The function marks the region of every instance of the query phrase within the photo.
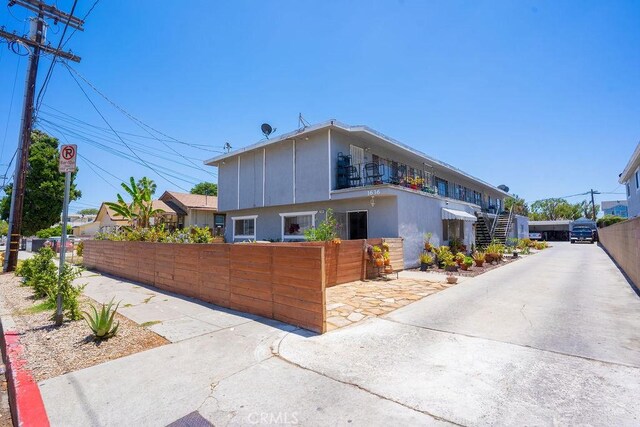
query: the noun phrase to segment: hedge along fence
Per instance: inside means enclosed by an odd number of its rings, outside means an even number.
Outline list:
[[[320,333],[325,332],[325,246],[250,244],[180,244],[94,240],[85,242],[83,261],[86,267],[117,276],[154,286],[160,289],[195,298],[218,305],[282,321]]]
[[[600,242],[611,256],[624,271],[636,287],[640,287],[640,217],[638,217],[598,229],[598,237]]]

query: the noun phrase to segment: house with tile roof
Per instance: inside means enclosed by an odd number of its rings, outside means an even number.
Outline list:
[[[182,193],[171,191],[166,191],[160,196],[159,200],[165,204],[176,214],[174,226],[179,229],[192,226],[205,227],[210,227],[222,234],[226,217],[218,212],[218,197],[212,196],[186,193]]]

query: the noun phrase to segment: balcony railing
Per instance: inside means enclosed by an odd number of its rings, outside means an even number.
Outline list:
[[[431,194],[437,194],[443,197],[479,205],[484,212],[495,213],[500,210],[500,200],[489,200],[481,193],[450,181],[442,179],[429,172],[411,167],[397,162],[389,161],[382,163],[369,162],[351,165],[349,156],[338,157],[336,184],[336,189],[363,187],[386,184],[396,185]]]
[[[437,189],[433,184],[433,178],[431,174],[427,172],[411,168],[406,165],[396,163],[390,164],[382,164],[369,162],[360,164],[348,165],[338,165],[337,172],[337,189],[360,187],[385,184],[389,184],[396,185],[433,194],[435,194]]]

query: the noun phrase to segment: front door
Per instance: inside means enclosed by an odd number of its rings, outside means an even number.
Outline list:
[[[367,239],[367,211],[356,211],[354,212],[348,212],[348,232],[350,240],[361,239]]]

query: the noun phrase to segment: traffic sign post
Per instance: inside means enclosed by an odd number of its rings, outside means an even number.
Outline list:
[[[75,172],[76,168],[77,147],[74,143],[73,145],[62,145],[60,150],[59,167],[59,171],[65,174],[65,187],[62,218],[62,226],[59,269],[58,288],[56,303],[56,311],[54,317],[55,324],[59,326],[63,321],[63,309],[61,287],[61,281],[64,268],[66,251],[69,195],[70,189],[71,173]]]

